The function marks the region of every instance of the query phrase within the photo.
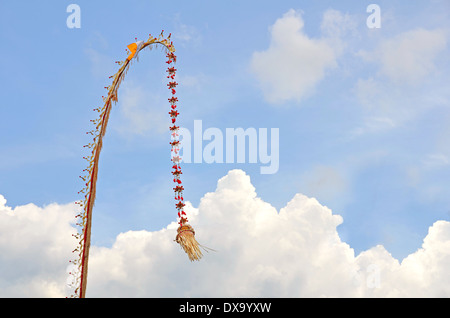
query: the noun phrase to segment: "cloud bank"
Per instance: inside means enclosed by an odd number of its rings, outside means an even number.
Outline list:
[[[173,241],[176,227],[175,222],[158,231],[131,231],[119,234],[111,247],[93,246],[91,250],[87,297],[423,297],[450,297],[450,222],[438,221],[432,225],[420,248],[400,262],[391,256],[383,246],[379,245],[356,255],[351,247],[341,240],[336,229],[344,220],[315,199],[298,194],[279,211],[258,197],[248,175],[241,170],[232,170],[219,180],[215,191],[204,195],[197,209],[188,204],[186,209],[199,242],[217,251],[206,253],[200,262],[191,263],[178,245]],[[76,232],[72,226],[75,209],[73,204],[62,205],[52,204],[42,208],[30,204],[13,208],[8,207],[4,198],[0,195],[0,297],[63,297],[68,295],[68,261],[75,243],[70,234]]]
[[[64,205],[52,204],[42,208],[32,204],[23,205],[13,209],[7,206],[5,198],[0,194],[0,297],[64,297],[66,292],[65,284],[68,276],[66,270],[69,260],[73,257],[71,252],[75,247],[73,235],[76,231],[72,226],[75,215],[75,204]]]

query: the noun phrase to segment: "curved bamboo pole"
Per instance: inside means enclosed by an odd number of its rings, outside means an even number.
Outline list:
[[[108,88],[108,95],[103,97],[104,103],[103,108],[93,109],[101,114],[97,120],[90,120],[95,124],[95,129],[86,133],[94,136],[93,142],[84,147],[92,148],[92,152],[90,157],[82,157],[88,161],[88,168],[84,170],[88,175],[79,177],[85,181],[87,186],[78,193],[85,193],[84,201],[75,202],[83,208],[83,212],[76,216],[82,220],[77,225],[81,227],[81,232],[74,235],[77,239],[80,245],[72,252],[78,252],[78,259],[72,262],[77,269],[71,274],[75,276],[73,284],[75,288],[73,297],[85,298],[86,293],[89,253],[91,236],[92,214],[96,193],[96,184],[98,173],[98,166],[99,158],[102,147],[102,141],[105,134],[112,105],[112,102],[118,102],[117,93],[119,88],[133,60],[142,49],[154,45],[163,45],[167,50],[169,59],[168,64],[175,61],[176,58],[174,54],[175,50],[169,36],[165,39],[162,31],[158,39],[150,35],[146,42],[137,42],[129,45],[128,48],[132,51],[124,62],[116,62],[121,66],[115,75],[109,77],[114,79],[112,83]],[[173,95],[176,91],[172,90]],[[182,220],[188,220],[182,217]],[[178,111],[175,116],[178,115]]]

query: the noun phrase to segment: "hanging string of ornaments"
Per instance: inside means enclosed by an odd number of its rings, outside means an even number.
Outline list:
[[[172,96],[168,99],[170,107],[169,113],[171,120],[170,132],[171,136],[171,150],[172,174],[174,185],[175,205],[177,212],[179,226],[175,240],[187,254],[191,261],[200,260],[202,253],[195,238],[195,231],[189,223],[184,209],[185,205],[183,194],[184,189],[181,178],[181,166],[179,132],[179,126],[176,125],[179,114],[178,109],[178,99],[176,95],[176,88],[178,84],[175,79],[177,69],[175,67],[176,60],[175,49],[170,39],[171,35],[164,39],[163,30],[158,37],[149,36],[147,41],[138,41],[128,45],[129,53],[125,60],[116,62],[120,67],[116,74],[109,77],[112,81],[111,85],[104,88],[108,90],[107,96],[102,96],[104,105],[93,110],[99,113],[99,118],[90,121],[94,124],[94,129],[86,133],[93,137],[92,142],[83,147],[91,149],[91,156],[82,158],[88,162],[88,167],[84,169],[85,175],[80,177],[86,185],[78,194],[84,194],[84,199],[76,202],[83,211],[76,216],[78,231],[74,236],[78,242],[78,247],[73,251],[77,256],[75,260],[70,261],[73,265],[74,270],[69,274],[73,276],[72,285],[74,291],[71,297],[85,298],[86,290],[92,219],[92,214],[96,193],[96,184],[98,173],[98,166],[100,153],[113,101],[116,104],[118,100],[118,90],[133,60],[138,58],[138,53],[145,48],[161,45],[165,48],[167,60],[167,68],[168,88]]]

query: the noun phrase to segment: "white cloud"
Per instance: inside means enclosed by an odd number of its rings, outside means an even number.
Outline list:
[[[382,43],[380,49],[377,53],[381,62],[381,72],[393,81],[398,82],[416,83],[425,79],[430,74],[436,70],[436,66],[434,61],[438,54],[445,48],[447,40],[446,34],[441,30],[431,30],[417,29],[411,31],[405,32],[392,39],[386,41]]]
[[[367,296],[380,297],[449,297],[450,293],[450,276],[447,271],[450,261],[450,222],[444,221],[437,221],[430,228],[421,248],[407,257],[400,263],[391,257],[382,246],[378,246],[360,254],[357,258],[357,261],[362,264],[366,264],[371,263],[378,264],[380,272],[380,283],[379,287],[368,290]]]
[[[336,228],[344,220],[314,199],[298,194],[278,213],[274,207],[258,198],[249,176],[240,170],[232,170],[218,182],[216,190],[203,196],[198,209],[188,206],[187,211],[196,230],[198,240],[203,244],[218,251],[207,254],[199,263],[190,263],[182,251],[173,241],[175,224],[156,232],[138,231],[119,234],[112,248],[93,248],[91,257],[88,296],[206,297],[265,297],[346,296],[350,297],[371,296],[379,297],[400,296],[405,297],[418,295],[429,296],[450,296],[450,291],[447,282],[450,278],[446,269],[450,263],[450,222],[438,221],[431,228],[421,249],[412,254],[401,263],[390,255],[382,246],[376,246],[355,257],[353,249],[339,238]],[[417,280],[410,277],[418,272],[425,273],[429,268],[433,271]]]
[[[191,263],[174,240],[176,226],[175,222],[160,231],[131,231],[119,234],[111,248],[92,246],[90,258],[87,296],[92,297],[277,297],[341,297],[409,297],[419,296],[450,297],[450,222],[440,221],[431,226],[421,248],[400,262],[394,258],[380,245],[363,252],[355,257],[353,248],[341,240],[336,229],[344,220],[314,199],[298,194],[279,211],[259,198],[248,176],[242,170],[233,170],[219,180],[215,191],[205,194],[197,209],[187,204],[187,212],[199,242],[218,251],[209,253],[199,262]],[[74,209],[73,205],[52,205],[42,208],[32,205],[10,208],[5,206],[5,201],[0,195],[0,253],[2,270],[0,276],[0,292],[2,296],[63,296],[67,258],[73,248],[70,224]]]
[[[316,39],[308,37],[303,30],[304,22],[299,12],[292,9],[279,18],[271,28],[271,39],[269,48],[264,51],[254,53],[251,60],[251,69],[260,83],[265,99],[271,103],[280,103],[291,100],[299,101],[311,94],[316,86],[324,77],[327,70],[336,66],[336,58],[337,53],[330,43],[323,39]],[[326,22],[324,28],[328,30],[332,27],[330,22]]]
[[[446,32],[440,29],[432,30],[427,30],[420,28],[408,31],[401,33],[390,39],[382,40],[375,51],[371,52],[360,52],[360,56],[369,61],[374,61],[380,63],[380,74],[387,77],[388,79],[397,84],[416,84],[424,81],[428,75],[432,74],[437,70],[436,61],[437,57],[445,48],[447,44],[447,36]]]
[[[62,205],[51,204],[42,208],[33,204],[29,204],[13,208],[6,206],[6,199],[0,194],[0,297],[65,297],[67,292],[65,284],[68,276],[66,269],[69,265],[69,261],[73,256],[71,252],[75,247],[75,239],[70,235],[75,233],[75,229],[70,224],[74,222],[75,210],[75,204]]]

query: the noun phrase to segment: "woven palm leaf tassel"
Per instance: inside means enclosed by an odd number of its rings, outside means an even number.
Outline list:
[[[200,249],[200,245],[195,238],[195,232],[191,225],[187,224],[183,217],[181,223],[177,230],[177,235],[175,240],[182,248],[186,252],[188,256],[191,261],[200,260],[203,255]]]

